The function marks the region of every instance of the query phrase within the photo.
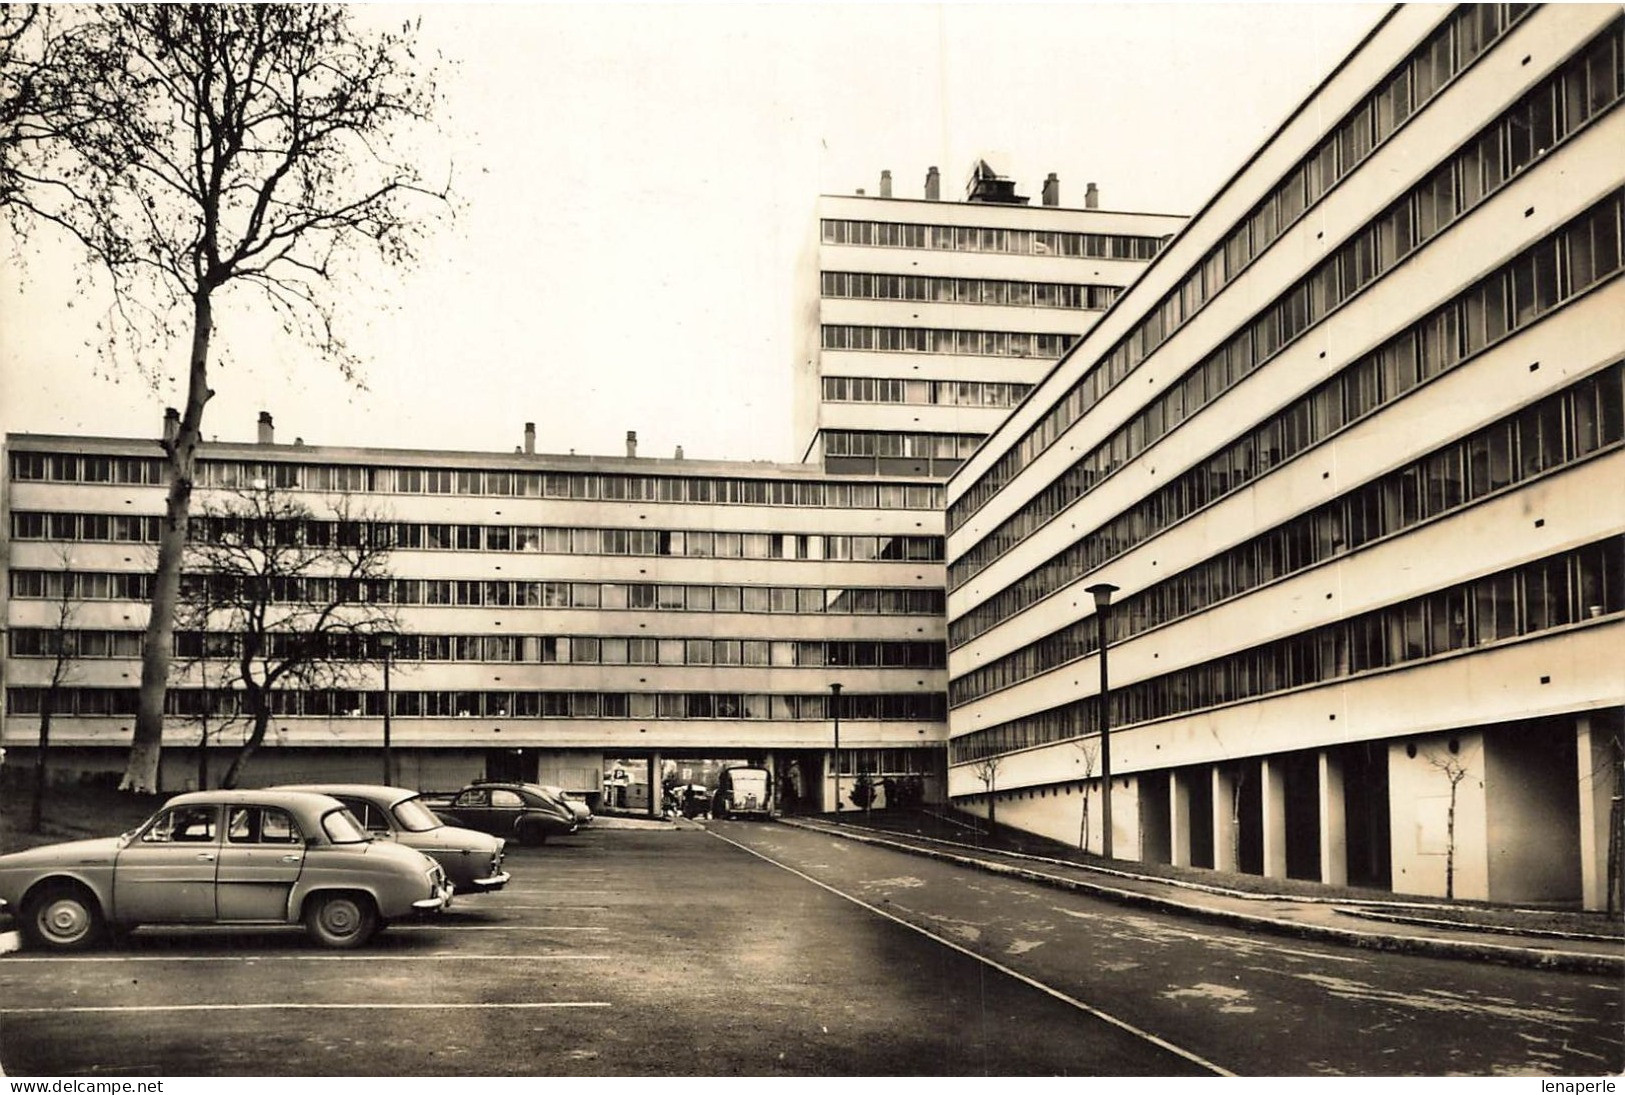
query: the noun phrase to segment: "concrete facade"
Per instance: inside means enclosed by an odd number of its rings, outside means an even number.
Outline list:
[[[1616,8],[1480,6],[1394,9],[1249,159],[948,483],[950,792],[956,802],[979,803],[978,764],[997,756],[1006,796],[1048,804],[1043,831],[1079,833],[1079,755],[1100,733],[1095,605],[1083,587],[1110,582],[1111,753],[1116,795],[1114,841],[1116,855],[1440,896],[1600,904],[1624,690],[1616,653],[1625,637],[1622,361],[1625,356],[1622,203],[1621,21]],[[998,802],[1001,820],[1026,816]]]
[[[627,758],[640,770],[657,757],[734,757],[773,763],[802,790],[806,808],[834,808],[830,683],[844,684],[842,749],[850,775],[919,776],[939,799],[945,734],[940,485],[902,480],[834,482],[810,467],[636,457],[601,457],[382,450],[274,443],[267,430],[259,444],[209,444],[203,453],[193,514],[226,495],[228,482],[274,481],[321,519],[341,512],[417,530],[389,556],[403,637],[424,644],[392,661],[392,734],[401,780],[425,788],[456,786],[479,775],[519,775],[598,796],[612,761]],[[53,754],[64,778],[122,769],[148,607],[134,582],[151,573],[164,492],[151,440],[15,435],[8,437],[1,554],[7,574],[4,744],[17,764],[37,738],[40,697],[53,659],[39,656],[64,568],[85,585],[70,628],[87,634],[67,687],[70,705],[52,720]],[[383,714],[381,668],[374,664],[342,701],[298,696],[278,717],[250,772],[252,780],[378,777]],[[195,783],[197,724],[179,715],[166,721],[164,787]],[[210,761],[216,779],[230,760],[230,735]],[[170,693],[184,692],[199,682],[180,679]]]
[[[942,181],[932,167],[922,197],[893,196],[889,173],[878,195],[826,195],[819,198],[815,236],[805,245],[799,281],[794,433],[807,447],[807,458],[834,473],[943,476],[954,468],[1141,271],[1163,241],[1184,223],[1184,217],[1101,209],[1094,184],[1088,184],[1082,205],[1062,206],[1061,182],[1052,175],[1035,195],[1017,196],[1015,185],[978,162],[960,200],[942,198]]]

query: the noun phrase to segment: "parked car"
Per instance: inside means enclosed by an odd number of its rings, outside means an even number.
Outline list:
[[[311,938],[327,947],[360,947],[390,920],[441,909],[451,901],[452,887],[439,863],[404,845],[371,839],[341,801],[306,791],[202,791],[176,796],[141,826],[121,836],[50,845],[0,856],[0,911],[11,911],[29,944],[48,949],[75,950],[93,946],[111,930],[128,931],[142,924],[218,924],[244,926],[303,923]]]
[[[553,795],[564,802],[573,812],[579,826],[585,826],[590,824],[593,818],[593,811],[586,801],[560,787],[552,785],[538,785],[543,790]]]
[[[443,804],[432,798],[432,809],[448,823],[511,839],[522,845],[532,846],[544,843],[549,836],[573,833],[580,827],[573,812],[565,802],[534,784],[515,782],[477,782],[455,793]]]
[[[682,784],[670,788],[667,795],[671,808],[685,817],[692,818],[702,816],[710,810],[711,791],[702,784]]]
[[[718,778],[718,784],[711,801],[711,813],[714,818],[745,817],[769,818],[772,814],[773,782],[771,773],[763,767],[736,766],[723,769]]]
[[[389,839],[426,854],[440,864],[457,893],[482,893],[502,889],[512,876],[503,869],[506,842],[503,838],[471,829],[445,824],[413,789],[357,784],[288,785],[279,789],[327,794],[343,803],[372,837]]]

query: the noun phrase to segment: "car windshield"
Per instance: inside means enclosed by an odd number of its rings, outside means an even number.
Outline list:
[[[322,817],[322,827],[329,840],[336,844],[364,843],[370,839],[365,830],[349,811],[341,808],[329,812]]]
[[[411,798],[396,804],[392,810],[395,818],[403,830],[414,832],[423,832],[442,827],[445,823],[419,798]]]

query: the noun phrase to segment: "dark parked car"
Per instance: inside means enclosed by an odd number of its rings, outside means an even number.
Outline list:
[[[440,864],[457,893],[481,893],[501,889],[511,877],[502,867],[506,840],[487,833],[447,824],[425,803],[417,791],[394,787],[358,784],[308,784],[281,788],[329,795],[343,803],[372,836],[389,839],[426,854]]]
[[[312,939],[329,947],[359,947],[389,920],[439,910],[451,901],[452,887],[438,863],[411,848],[369,838],[343,804],[329,796],[300,792],[263,790],[197,792],[176,796],[143,825],[121,836],[51,845],[0,856],[0,910],[14,912],[27,942],[43,949],[74,950],[92,946],[110,931],[129,931],[141,924],[218,924],[244,926],[303,923]]]
[[[562,800],[573,812],[579,826],[586,826],[590,824],[594,816],[590,806],[582,799],[558,786],[552,785],[538,785],[543,790]]]
[[[543,844],[548,836],[573,833],[579,828],[575,813],[561,798],[534,784],[514,782],[477,782],[459,791],[442,805],[438,796],[428,797],[433,810],[448,823],[515,840],[519,844],[530,846]]]

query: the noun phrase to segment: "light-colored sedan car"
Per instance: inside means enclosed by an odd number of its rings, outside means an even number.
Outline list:
[[[355,784],[301,784],[278,788],[324,794],[339,800],[352,812],[371,836],[393,840],[428,855],[440,864],[457,893],[482,893],[501,889],[511,877],[503,868],[506,841],[494,835],[447,824],[424,803],[417,791],[389,786]]]
[[[198,791],[176,796],[143,825],[123,835],[40,847],[0,857],[0,910],[13,912],[28,943],[48,949],[73,950],[94,946],[109,930],[128,931],[141,924],[216,924],[250,926],[303,923],[309,935],[324,946],[360,947],[389,920],[439,910],[451,901],[452,887],[438,862],[394,842],[372,840],[338,799],[300,791]]]

